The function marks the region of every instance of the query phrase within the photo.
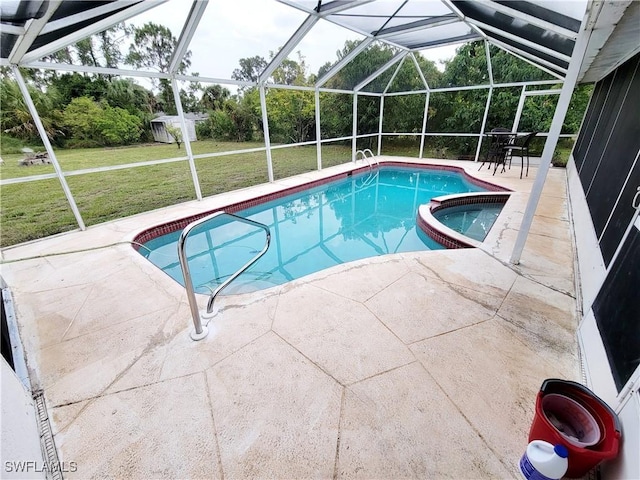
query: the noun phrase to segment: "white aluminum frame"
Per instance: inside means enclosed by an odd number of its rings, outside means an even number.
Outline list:
[[[41,18],[29,20],[25,25],[24,33],[20,35],[13,47],[11,52],[8,57],[9,64],[15,64],[19,62],[22,57],[26,54],[31,46],[47,25],[48,20],[53,16],[61,4],[63,0],[55,0],[48,3],[47,8],[44,14]]]
[[[177,70],[208,4],[208,0],[194,0],[171,59],[169,72],[158,72],[50,63],[39,61],[41,57],[91,35],[167,1],[143,2],[138,3],[131,0],[120,0],[91,10],[87,14],[95,17],[126,5],[125,10],[24,55],[20,60],[20,66],[61,71],[74,71],[130,77],[161,78],[171,81],[182,130],[187,156],[130,164],[40,175],[0,181],[0,185],[58,177],[64,183],[64,176],[77,175],[188,160],[197,199],[202,197],[194,159],[259,151],[266,151],[268,179],[274,181],[271,150],[276,149],[315,144],[317,149],[317,168],[322,169],[321,147],[324,143],[350,139],[352,143],[352,161],[355,157],[357,139],[378,136],[378,154],[381,154],[383,136],[420,136],[420,158],[424,152],[424,144],[426,136],[478,137],[477,160],[481,146],[493,89],[512,86],[540,85],[556,85],[556,80],[494,84],[489,48],[490,43],[563,81],[563,77],[544,66],[545,62],[529,54],[520,53],[513,47],[491,39],[470,19],[464,16],[450,0],[441,0],[455,15],[426,25],[430,27],[463,21],[478,36],[484,39],[490,80],[489,85],[430,88],[413,51],[392,41],[393,35],[418,29],[422,26],[383,32],[380,36],[350,28],[365,38],[311,87],[274,84],[266,84],[267,80],[321,18],[348,29],[328,16],[334,13],[368,3],[373,0],[361,0],[353,2],[337,2],[317,13],[290,0],[278,0],[283,3],[307,12],[308,16],[261,74],[258,82],[252,82],[177,74]],[[257,148],[193,155],[179,98],[177,80],[255,87],[259,88],[265,147]],[[289,89],[315,92],[316,141],[272,146],[270,140],[265,88]],[[444,133],[427,131],[429,102],[433,93],[453,92],[474,89],[489,89],[481,133]],[[351,90],[326,88],[322,86],[377,39],[399,49],[398,53],[385,64]],[[385,97],[424,94],[425,100],[421,133],[383,132]],[[344,138],[321,139],[320,107],[319,92],[353,95],[353,116],[352,135]],[[358,99],[359,95],[380,97],[380,110],[377,134],[358,135]],[[412,60],[426,89],[407,92],[388,92],[408,54]],[[361,90],[398,62],[400,62],[383,92],[368,92]],[[49,23],[43,22],[39,29],[48,32],[63,28],[79,16]],[[29,33],[29,28],[21,29],[11,29],[22,35],[24,40]],[[564,72],[562,68],[547,62],[554,70]],[[70,197],[70,203],[75,205],[71,192],[67,190]],[[517,15],[511,11],[514,17],[524,18],[523,14]],[[81,217],[78,224],[84,228]],[[556,28],[554,32],[564,34]]]
[[[85,230],[86,227],[76,203],[64,176],[61,168],[38,113],[29,93],[24,79],[17,66],[13,64],[12,70],[24,99],[40,135],[50,160],[55,169],[56,175],[60,182],[64,193],[69,203],[75,218],[81,230]]]
[[[25,54],[19,62],[21,66],[28,66],[32,61],[36,61],[65,47],[73,44],[92,35],[100,32],[112,26],[168,1],[169,0],[155,0],[152,2],[141,2],[111,16],[105,18],[73,33]]]
[[[591,12],[587,11],[581,23],[581,29],[576,41],[568,71],[561,91],[547,139],[543,151],[540,164],[527,204],[512,253],[510,259],[510,263],[519,265],[521,257],[532,223],[552,159],[571,98],[572,94],[577,82],[583,58],[585,54],[592,31],[585,28]]]

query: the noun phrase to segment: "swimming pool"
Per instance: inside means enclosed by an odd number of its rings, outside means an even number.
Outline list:
[[[255,200],[258,204],[233,212],[266,225],[271,229],[272,240],[270,249],[259,261],[229,285],[224,294],[255,291],[284,283],[335,265],[369,257],[393,253],[444,248],[416,227],[416,215],[419,205],[429,202],[433,197],[455,193],[487,191],[486,185],[466,178],[460,172],[442,169],[395,166],[383,166],[372,172],[365,171],[266,202]],[[186,251],[195,291],[206,294],[210,293],[262,249],[266,237],[262,230],[222,217],[218,217],[194,229],[188,239]],[[183,226],[174,231],[146,240],[138,251],[180,284],[184,285],[177,253],[177,242]]]

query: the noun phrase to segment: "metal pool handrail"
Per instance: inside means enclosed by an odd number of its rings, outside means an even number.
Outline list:
[[[356,155],[355,156],[356,160],[358,160],[358,154],[362,154],[362,158],[368,162],[370,169],[372,169],[372,164],[369,160],[370,158],[374,160],[375,160],[376,164],[379,165],[377,158],[376,158],[371,150],[367,148],[367,149],[360,150],[356,151]],[[367,156],[367,152],[369,153],[369,157]]]
[[[196,299],[185,249],[186,241],[189,235],[194,228],[214,218],[224,215],[229,216],[238,221],[261,228],[266,232],[266,240],[265,245],[259,253],[224,282],[216,288],[210,296],[207,305],[207,314],[211,314],[216,296],[235,279],[252,265],[267,252],[270,245],[271,235],[269,227],[261,223],[246,218],[222,211],[219,211],[195,221],[186,226],[182,232],[178,241],[178,255],[184,279],[186,291],[195,328],[195,332],[191,333],[192,340],[199,340],[207,336],[208,332],[207,327],[202,325],[201,318]]]
[[[358,154],[361,154],[364,160],[367,161],[369,168],[369,174],[367,178],[363,181],[361,187],[368,186],[377,175],[378,171],[376,170],[375,176],[373,173],[373,166],[370,160],[371,158],[375,161],[377,166],[379,167],[379,163],[377,159],[369,148],[362,150],[358,150],[356,153],[356,161],[358,158]],[[370,156],[367,156],[367,151]]]

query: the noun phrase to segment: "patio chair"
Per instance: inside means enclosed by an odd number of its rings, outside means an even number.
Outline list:
[[[503,147],[505,155],[509,158],[509,168],[511,167],[511,163],[514,152],[521,158],[521,169],[520,178],[522,178],[524,163],[525,155],[527,165],[526,176],[528,176],[529,164],[529,145],[532,139],[536,136],[538,132],[532,132],[523,137],[520,144],[508,144]]]
[[[504,138],[498,135],[492,136],[491,133],[506,133],[511,131],[508,128],[498,127],[492,129],[488,135],[490,138],[490,144],[484,160],[478,169],[479,171],[488,161],[488,168],[491,169],[491,163],[495,161],[494,175],[496,170],[500,160],[504,158]]]

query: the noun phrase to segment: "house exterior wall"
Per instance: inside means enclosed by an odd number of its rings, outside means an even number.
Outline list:
[[[4,479],[21,478],[46,478],[45,466],[42,453],[34,403],[29,393],[25,389],[19,379],[4,358],[0,359],[1,397],[2,437],[0,455],[0,477]]]
[[[584,315],[578,330],[578,335],[588,386],[614,409],[621,420],[623,440],[619,458],[602,466],[606,479],[640,478],[640,365],[640,295],[637,290],[640,276],[640,222],[633,204],[640,181],[640,125],[637,108],[640,103],[640,53],[597,83],[568,167],[569,190],[575,234],[581,290],[581,298]]]

